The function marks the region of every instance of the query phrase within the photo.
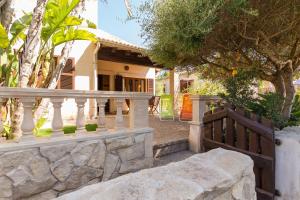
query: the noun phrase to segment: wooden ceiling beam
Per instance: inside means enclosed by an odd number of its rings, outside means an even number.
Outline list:
[[[101,60],[116,62],[120,62],[125,64],[129,64],[142,65],[152,67],[162,68],[162,66],[157,65],[150,60],[149,57],[141,55],[140,53],[133,52],[125,50],[118,50],[114,48],[108,47],[104,47],[100,49],[98,53],[98,59]]]

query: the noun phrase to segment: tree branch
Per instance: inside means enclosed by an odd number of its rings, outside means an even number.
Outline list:
[[[200,57],[200,61],[201,59],[204,63],[202,64],[209,64],[214,65],[214,66],[222,69],[226,71],[230,72],[231,70],[224,66],[213,62],[208,60],[209,59],[206,59],[202,57]]]
[[[289,58],[290,56],[291,60],[295,55],[296,53],[299,41],[299,38],[297,38],[291,50]]]

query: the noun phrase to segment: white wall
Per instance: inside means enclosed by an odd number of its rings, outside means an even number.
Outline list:
[[[99,60],[98,63],[98,72],[99,74],[112,75],[122,75],[123,77],[142,78],[151,79],[155,79],[155,68],[151,68],[147,66],[135,65],[120,63],[107,61]],[[125,66],[129,66],[129,70],[125,70],[124,67]]]
[[[280,131],[276,131],[276,138],[281,140],[281,145],[276,145],[276,165],[275,167],[276,173],[275,177],[276,181],[276,189],[278,189],[282,196],[275,199],[280,200],[300,200],[300,127],[288,127]]]

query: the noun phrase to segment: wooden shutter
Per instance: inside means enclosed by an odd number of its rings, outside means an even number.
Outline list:
[[[154,80],[152,79],[148,79],[148,92],[150,93],[154,93]]]
[[[57,85],[58,90],[59,89],[74,89],[75,77],[75,64],[74,59],[68,59],[66,63],[66,64],[65,68],[64,68]]]
[[[119,75],[116,75],[115,78],[115,91],[123,91],[123,77]]]

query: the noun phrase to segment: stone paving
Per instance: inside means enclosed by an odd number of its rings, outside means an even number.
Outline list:
[[[181,151],[179,152],[173,153],[168,155],[156,158],[154,158],[154,165],[153,167],[161,166],[166,165],[172,162],[176,162],[181,161],[194,155],[195,154],[189,151]]]
[[[149,126],[153,128],[154,128],[154,144],[161,144],[179,140],[186,139],[188,138],[189,130],[189,123],[187,122],[183,122],[176,119],[173,121],[160,121],[159,117],[156,115],[150,115],[149,118]]]
[[[154,145],[167,143],[184,139],[188,139],[189,129],[189,123],[187,122],[183,122],[176,119],[173,121],[162,121],[160,120],[158,115],[149,115],[149,126],[154,129]],[[115,124],[114,125],[115,116],[113,115],[107,115],[106,118],[106,127],[110,129],[114,128]],[[124,115],[124,125],[128,127],[129,125],[129,117],[128,115]],[[88,123],[97,123],[97,121],[95,120],[88,120],[87,124]],[[75,124],[74,120],[70,121],[65,122],[68,124]]]

